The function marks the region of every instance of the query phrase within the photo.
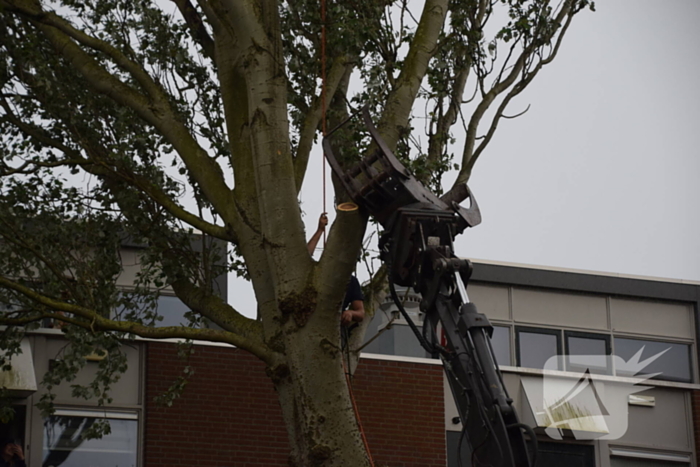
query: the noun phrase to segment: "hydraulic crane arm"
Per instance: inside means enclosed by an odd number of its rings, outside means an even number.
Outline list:
[[[490,343],[493,328],[486,316],[478,312],[475,305],[469,301],[466,288],[472,269],[471,262],[456,257],[453,246],[453,237],[481,222],[480,210],[472,194],[465,184],[439,198],[425,188],[396,158],[381,138],[371,120],[368,110],[363,108],[363,119],[377,149],[345,171],[333,155],[331,138],[337,127],[323,141],[324,151],[332,169],[354,201],[369,211],[386,230],[379,243],[382,261],[388,266],[391,293],[400,310],[409,321],[421,344],[428,352],[441,358],[459,413],[473,466],[486,465],[496,467],[534,467],[537,441],[532,430],[519,422],[515,409],[503,383]],[[412,325],[394,290],[394,284],[413,288],[423,296],[420,306],[426,317],[422,334]],[[458,203],[470,199],[470,208],[464,208]],[[442,327],[444,340],[437,336],[438,324]],[[532,447],[529,449],[523,432],[528,433]]]

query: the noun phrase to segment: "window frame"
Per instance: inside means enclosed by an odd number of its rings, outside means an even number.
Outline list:
[[[123,421],[132,421],[136,423],[135,438],[134,437],[136,467],[142,466],[143,461],[142,454],[144,446],[143,431],[143,415],[142,411],[138,409],[118,408],[107,408],[107,410],[100,410],[95,407],[58,406],[52,414],[46,417],[42,417],[42,435],[39,443],[39,453],[43,464],[45,452],[45,424],[48,419],[55,416],[92,418]]]
[[[571,356],[568,339],[569,337],[589,339],[605,340],[605,357],[611,357],[612,355],[612,341],[613,337],[611,334],[607,334],[583,331],[569,330],[564,329],[564,361],[565,371],[572,371],[569,367],[569,357]],[[615,369],[610,358],[607,362],[607,371],[604,375],[614,376]]]
[[[500,362],[497,362],[499,367],[503,366],[510,367],[516,367],[517,361],[514,356],[514,347],[513,349],[514,341],[514,327],[511,323],[507,323],[491,322],[492,327],[504,328],[508,330],[508,349],[509,365],[505,365]],[[492,340],[492,336],[489,336],[489,345],[495,356],[495,352],[493,346]]]
[[[531,368],[521,365],[520,332],[528,332],[534,334],[539,334],[554,335],[557,339],[557,344],[556,355],[560,356],[563,355],[562,350],[562,339],[563,329],[559,328],[546,328],[527,326],[516,325],[514,328],[515,336],[514,335],[515,341],[516,367],[523,368]],[[558,362],[558,371],[563,371],[560,367],[562,362]]]
[[[163,304],[160,299],[176,299],[188,310],[182,313],[182,318],[185,320],[184,314],[190,311],[196,313],[188,306],[171,290],[162,290],[157,293],[156,300],[155,316],[162,316],[164,319],[160,321],[153,321],[149,323],[144,323],[145,326],[156,328],[163,327],[172,326],[189,327],[189,324],[163,324],[166,315],[159,313],[159,309]],[[211,321],[201,314],[202,322],[200,326],[194,327],[194,329],[210,329],[212,326]],[[123,317],[119,316],[119,318],[115,308],[110,311],[110,319],[120,321],[124,319]],[[130,293],[135,292],[130,288],[123,288],[119,291]]]
[[[683,345],[687,347],[688,353],[688,361],[689,379],[681,381],[677,379],[669,379],[657,376],[651,377],[648,381],[663,381],[672,383],[691,384],[695,384],[697,372],[695,364],[696,353],[695,349],[697,344],[696,341],[692,341],[661,337],[659,336],[645,336],[623,333],[621,334],[613,333],[611,343],[614,352],[614,344],[616,339],[623,339],[640,341],[663,344]],[[617,376],[617,368],[614,368],[613,376],[619,377],[628,377],[623,375]]]

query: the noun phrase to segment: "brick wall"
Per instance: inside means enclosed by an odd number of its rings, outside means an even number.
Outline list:
[[[176,356],[176,345],[148,343],[146,365],[145,466],[237,466],[286,465],[288,442],[276,396],[271,384],[265,375],[263,365],[254,357],[242,351],[219,347],[197,346],[189,363],[195,370],[195,374],[186,388],[182,398],[175,401],[172,407],[162,408],[153,403],[154,397],[164,392],[180,373],[185,364]]]
[[[372,454],[378,467],[384,465],[392,467],[410,467],[446,466],[446,442],[442,366],[362,359],[353,381],[354,392],[361,418]]]
[[[692,408],[692,413],[693,415],[692,420],[693,424],[694,436],[696,459],[696,465],[700,465],[700,390],[691,390]]]
[[[183,396],[169,408],[158,407],[152,402],[155,396],[162,393],[180,373],[184,363],[176,357],[176,348],[174,344],[149,343],[147,348],[144,457],[146,467],[167,466],[286,466],[289,445],[277,398],[271,383],[265,375],[263,364],[246,352],[222,347],[198,346],[190,362],[196,371]],[[353,384],[359,411],[377,467],[425,467],[446,465],[442,371],[440,366],[362,359]]]

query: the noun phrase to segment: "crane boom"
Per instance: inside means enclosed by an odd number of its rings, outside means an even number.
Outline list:
[[[536,439],[532,429],[521,423],[503,382],[490,342],[493,328],[486,316],[478,311],[467,295],[467,286],[472,270],[471,262],[455,256],[453,239],[467,228],[482,222],[478,204],[466,184],[457,187],[439,198],[424,187],[396,158],[380,136],[373,124],[366,106],[362,111],[364,123],[372,138],[374,150],[344,171],[333,153],[332,136],[345,122],[328,134],[323,141],[324,152],[332,169],[353,201],[367,210],[386,229],[379,242],[381,260],[387,265],[392,297],[414,331],[422,346],[432,355],[441,359],[459,414],[465,440],[474,466],[485,465],[496,467],[534,467],[536,454]],[[422,296],[420,308],[426,314],[422,333],[412,324],[395,291],[395,285],[412,287]],[[468,198],[471,204],[467,209],[459,204]],[[443,336],[437,335],[441,327]]]

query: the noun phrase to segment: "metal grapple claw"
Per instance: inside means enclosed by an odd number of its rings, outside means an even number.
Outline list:
[[[343,169],[334,154],[331,141],[334,133],[349,121],[349,119],[331,131],[323,140],[323,149],[329,164],[351,198],[359,205],[365,207],[388,231],[394,222],[399,208],[417,205],[429,210],[446,211],[456,214],[454,235],[461,233],[467,227],[472,227],[481,223],[481,216],[477,202],[466,184],[459,185],[440,198],[424,187],[396,157],[379,134],[371,119],[368,108],[364,107],[361,112],[364,123],[374,143],[375,150],[348,169]],[[470,198],[470,208],[465,208],[458,204],[466,198]]]

